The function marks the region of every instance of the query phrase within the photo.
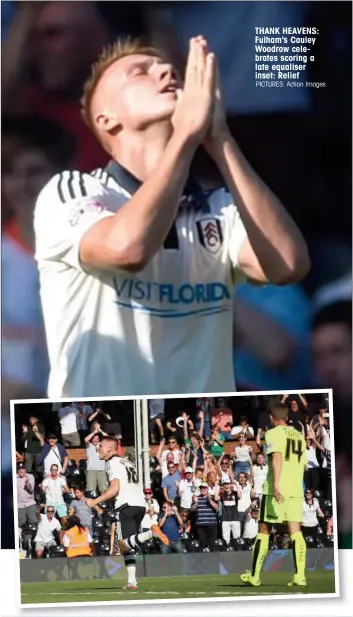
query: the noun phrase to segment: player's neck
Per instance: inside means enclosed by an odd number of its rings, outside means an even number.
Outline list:
[[[120,137],[121,141],[117,144],[112,153],[115,160],[129,171],[138,179],[143,182],[146,180],[158,165],[162,158],[172,134],[172,127],[170,123],[164,122],[149,127],[144,131],[130,131]]]

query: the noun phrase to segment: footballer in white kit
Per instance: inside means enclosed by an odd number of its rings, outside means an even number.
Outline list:
[[[169,544],[169,540],[157,525],[152,525],[151,530],[140,533],[141,524],[146,512],[146,504],[144,494],[138,483],[136,467],[131,461],[117,455],[118,441],[113,437],[104,437],[97,447],[100,459],[106,461],[106,470],[109,482],[109,488],[95,499],[86,499],[87,504],[91,509],[102,502],[114,499],[114,506],[116,514],[118,542],[120,550],[123,555],[128,574],[127,588],[137,588],[136,573],[136,554],[135,550],[149,540],[155,537],[165,544]]]
[[[191,393],[234,390],[232,357],[233,297],[235,284],[242,276],[237,264],[238,249],[246,235],[242,222],[229,194],[223,188],[206,195],[194,183],[181,200],[177,218],[162,246],[150,263],[140,272],[135,274],[121,270],[102,270],[88,271],[80,265],[79,248],[81,239],[88,229],[104,217],[111,217],[141,186],[126,170],[112,161],[105,171],[99,170],[90,175],[77,172],[66,172],[53,178],[39,196],[35,212],[36,254],[40,272],[41,294],[51,367],[48,396],[81,396],[140,395],[170,393]]]
[[[112,159],[106,168],[86,174],[75,171],[65,171],[51,179],[38,196],[35,212],[36,257],[40,274],[41,296],[51,368],[48,393],[50,397],[171,394],[230,391],[235,389],[232,360],[234,287],[243,275],[259,283],[293,283],[305,274],[309,263],[305,243],[297,227],[278,200],[247,163],[228,129],[219,88],[215,58],[202,36],[191,39],[183,88],[173,67],[162,52],[125,40],[105,51],[93,68],[91,78],[86,82],[82,104],[83,117]],[[215,162],[229,187],[206,192],[193,180],[190,170],[197,148],[202,144]]]

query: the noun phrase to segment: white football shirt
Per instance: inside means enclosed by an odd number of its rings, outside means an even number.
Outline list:
[[[66,171],[52,178],[40,193],[35,210],[36,257],[40,273],[41,295],[51,368],[48,392],[50,397],[174,394],[235,390],[232,351],[232,330],[234,285],[244,278],[238,267],[238,252],[246,236],[245,229],[229,194],[223,188],[206,195],[200,190],[196,199],[190,194],[181,199],[179,214],[162,247],[143,270],[135,274],[122,270],[98,270],[83,268],[79,258],[80,242],[87,230],[102,218],[112,217],[140,186],[137,180],[113,161],[105,170],[97,170],[91,174]]]
[[[109,483],[114,479],[119,479],[120,483],[120,489],[118,494],[115,499],[115,509],[120,509],[123,505],[136,506],[141,506],[145,508],[146,502],[144,494],[137,481],[137,476],[135,464],[125,459],[115,455],[107,461],[105,466],[108,477]]]

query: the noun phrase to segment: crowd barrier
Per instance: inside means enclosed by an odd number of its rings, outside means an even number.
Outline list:
[[[251,551],[229,552],[174,554],[164,555],[160,554],[144,555],[137,555],[137,578],[150,577],[185,576],[191,575],[240,574],[246,569],[251,569],[251,563],[252,555]],[[126,579],[126,571],[123,556],[105,556],[68,559],[64,558],[38,559],[20,559],[20,570],[21,582],[48,582],[78,580]],[[291,550],[274,550],[269,552],[264,567],[264,572],[293,572],[293,554]],[[334,570],[334,551],[332,547],[323,549],[310,549],[307,553],[307,570]]]

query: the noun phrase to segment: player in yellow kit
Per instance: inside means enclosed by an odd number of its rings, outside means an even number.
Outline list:
[[[306,586],[305,570],[306,556],[306,544],[301,531],[302,511],[304,497],[303,488],[303,478],[305,466],[307,461],[305,440],[297,430],[287,424],[288,408],[284,403],[276,403],[269,410],[273,428],[266,432],[265,437],[268,459],[268,473],[267,480],[264,485],[259,512],[259,530],[253,548],[253,554],[252,571],[247,571],[241,575],[241,580],[246,583],[255,586],[261,585],[260,574],[268,549],[270,531],[273,524],[278,523],[286,523],[293,543],[293,552],[295,568],[295,574],[289,586],[299,585]]]

